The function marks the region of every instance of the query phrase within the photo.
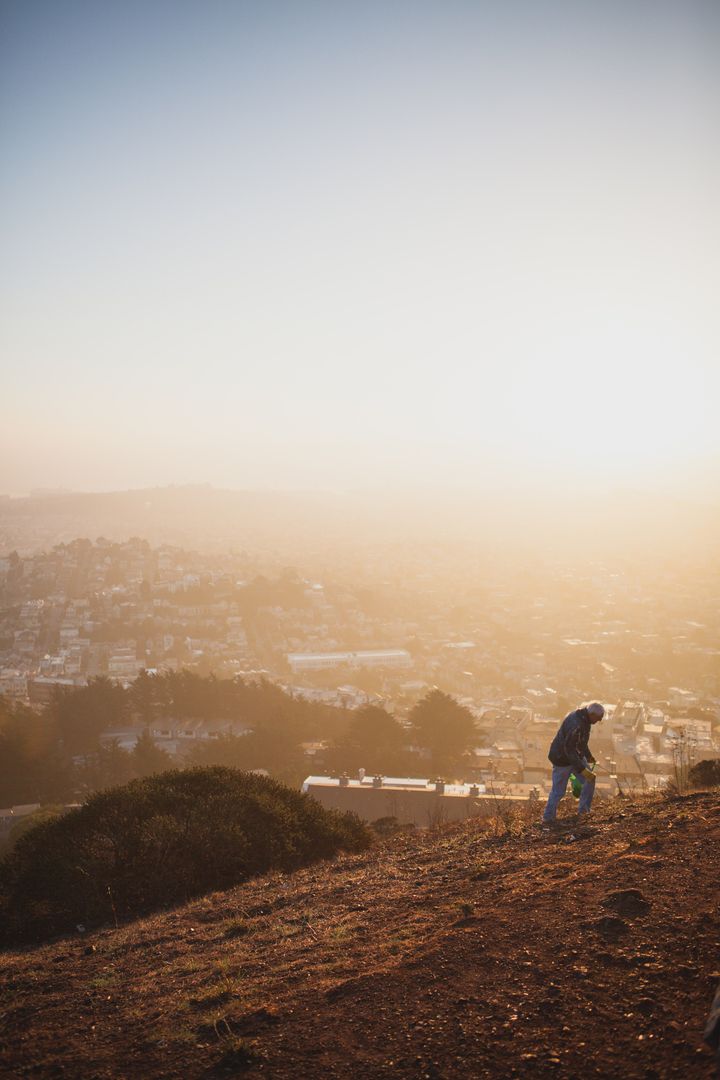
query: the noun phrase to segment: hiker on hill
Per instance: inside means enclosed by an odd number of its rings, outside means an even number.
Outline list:
[[[578,809],[578,819],[589,813],[595,789],[595,774],[587,767],[596,761],[589,749],[588,743],[591,726],[602,720],[605,712],[603,705],[596,701],[567,714],[550,746],[548,757],[552,764],[552,786],[543,817],[543,823],[551,825],[555,823],[558,806],[565,793],[570,774],[574,773],[582,787]]]

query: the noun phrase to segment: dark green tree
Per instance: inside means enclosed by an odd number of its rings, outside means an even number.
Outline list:
[[[0,805],[4,807],[37,802],[62,801],[71,798],[73,789],[71,762],[58,748],[56,727],[51,717],[46,714],[39,715],[29,708],[7,704],[0,697]]]
[[[102,745],[95,753],[87,756],[84,764],[76,766],[76,774],[80,790],[84,793],[98,792],[117,785],[127,783],[136,777],[132,754],[121,748],[116,739],[110,742]]]
[[[409,718],[417,745],[430,753],[434,769],[439,773],[459,765],[463,754],[473,745],[475,738],[475,728],[473,714],[449,695],[437,689],[432,689],[411,710]]]
[[[224,735],[216,739],[206,740],[196,743],[189,751],[185,759],[185,763],[192,767],[225,766],[245,770],[250,770],[256,767],[254,763],[256,759],[252,744],[248,742],[249,736]]]
[[[173,768],[173,761],[168,753],[156,745],[147,729],[145,729],[140,736],[135,746],[131,752],[132,766],[134,776],[142,778],[157,774]]]
[[[127,717],[127,696],[124,690],[105,676],[89,679],[88,686],[77,689],[57,689],[48,710],[55,725],[64,750],[71,755],[87,754],[97,750],[99,735],[103,732],[123,725]]]
[[[404,749],[409,735],[399,722],[383,707],[372,705],[366,705],[352,713],[346,733],[333,744],[327,759],[333,769],[354,770],[364,767],[367,771],[387,775],[402,771],[407,768],[409,756]]]
[[[297,719],[290,711],[276,710],[261,717],[251,732],[240,736],[227,735],[217,739],[201,741],[192,748],[188,756],[188,762],[194,765],[225,765],[248,770],[264,770],[274,777],[288,783],[296,784],[307,774],[301,742],[301,729]]]
[[[161,697],[160,686],[160,681],[156,675],[151,675],[144,668],[130,687],[128,693],[128,704],[130,712],[145,725],[152,724],[159,714]]]

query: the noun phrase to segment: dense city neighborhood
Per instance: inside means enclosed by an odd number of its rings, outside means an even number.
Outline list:
[[[121,542],[79,539],[36,554],[7,553],[0,560],[0,692],[6,700],[42,710],[58,690],[70,691],[104,677],[127,690],[141,675],[188,671],[203,677],[277,684],[290,698],[347,711],[377,705],[404,724],[417,702],[437,688],[473,715],[475,743],[445,779],[516,798],[545,796],[549,785],[548,746],[563,715],[582,701],[597,698],[606,705],[606,720],[593,731],[592,748],[601,765],[597,793],[664,787],[698,761],[720,757],[720,607],[711,589],[690,586],[671,566],[665,570],[662,597],[649,602],[640,577],[620,567],[595,566],[581,573],[559,566],[534,576],[530,566],[484,582],[480,568],[463,579],[444,552],[409,552],[402,567],[376,558],[316,580],[289,566],[262,571],[247,554],[209,555],[136,539]],[[247,718],[175,715],[160,711],[150,723],[106,731],[102,738],[131,749],[146,726],[157,746],[179,759],[196,743],[251,731]],[[303,745],[309,779],[338,784],[327,741],[308,730]],[[405,777],[384,780],[402,788]]]

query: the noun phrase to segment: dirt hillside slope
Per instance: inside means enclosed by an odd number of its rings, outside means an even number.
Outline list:
[[[289,875],[277,874],[132,925],[58,941],[44,947],[0,956],[3,1019],[0,1031],[0,1074],[14,1077],[143,1078],[254,1077],[503,1077],[507,1076],[712,1077],[714,1059],[702,1043],[702,1030],[720,972],[720,793],[698,793],[684,798],[608,806],[586,835],[547,836],[535,825],[494,837],[475,822],[431,834],[397,836],[364,855],[345,857]]]

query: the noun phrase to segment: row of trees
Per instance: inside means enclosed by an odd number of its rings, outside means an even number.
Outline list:
[[[463,771],[462,764],[465,753],[478,743],[472,713],[449,695],[434,688],[410,710],[407,722],[401,722],[383,707],[372,705],[341,714],[340,730],[329,740],[327,749],[319,752],[317,768],[335,773],[356,771],[363,767],[367,772],[388,775],[416,775],[427,772],[455,774]],[[230,736],[197,744],[189,753],[188,760],[195,765],[230,765],[244,769],[264,768],[289,783],[301,781],[310,766],[300,743],[308,737],[297,719],[271,717],[260,722],[250,735]]]
[[[192,743],[182,763],[199,766],[228,765],[246,770],[263,769],[288,783],[298,785],[310,767],[302,743],[316,741],[328,746],[318,759],[318,768],[340,771],[365,770],[387,774],[460,772],[463,754],[477,742],[472,714],[448,695],[434,689],[415,705],[404,723],[383,708],[371,705],[351,712],[297,699],[270,682],[246,683],[241,680],[220,680],[184,671],[160,675],[142,674],[127,691],[105,677],[90,680],[86,687],[58,690],[43,713],[0,701],[0,805],[73,801],[95,791],[176,767],[178,763],[154,743],[148,729],[163,716],[179,719],[234,720],[251,729],[249,734],[224,736]],[[100,739],[103,733],[132,725],[142,728],[143,733],[132,752]]]
[[[449,695],[435,688],[417,702],[410,712],[406,723],[401,723],[381,706],[367,706],[354,712],[343,736],[332,744],[328,752],[328,764],[334,771],[364,768],[370,772],[401,775],[417,770],[421,762],[435,773],[453,771],[460,766],[464,754],[478,742],[472,713]]]
[[[57,728],[58,736],[69,753],[76,755],[89,752],[95,748],[100,734],[110,729],[139,724],[147,727],[164,718],[179,720],[240,720],[252,729],[271,718],[302,728],[306,738],[325,737],[334,733],[338,711],[322,705],[293,698],[278,686],[266,680],[245,682],[241,679],[221,680],[212,675],[203,677],[193,672],[183,671],[151,674],[144,670],[126,691],[105,676],[91,679],[86,687],[57,689],[47,711]]]
[[[147,730],[143,731],[132,752],[123,751],[116,743],[102,744],[97,737],[90,750],[79,759],[69,754],[64,746],[55,717],[49,709],[40,714],[22,706],[9,706],[0,697],[0,807],[37,802],[47,804],[71,802],[89,792],[149,775],[174,767],[171,757],[155,745]]]

